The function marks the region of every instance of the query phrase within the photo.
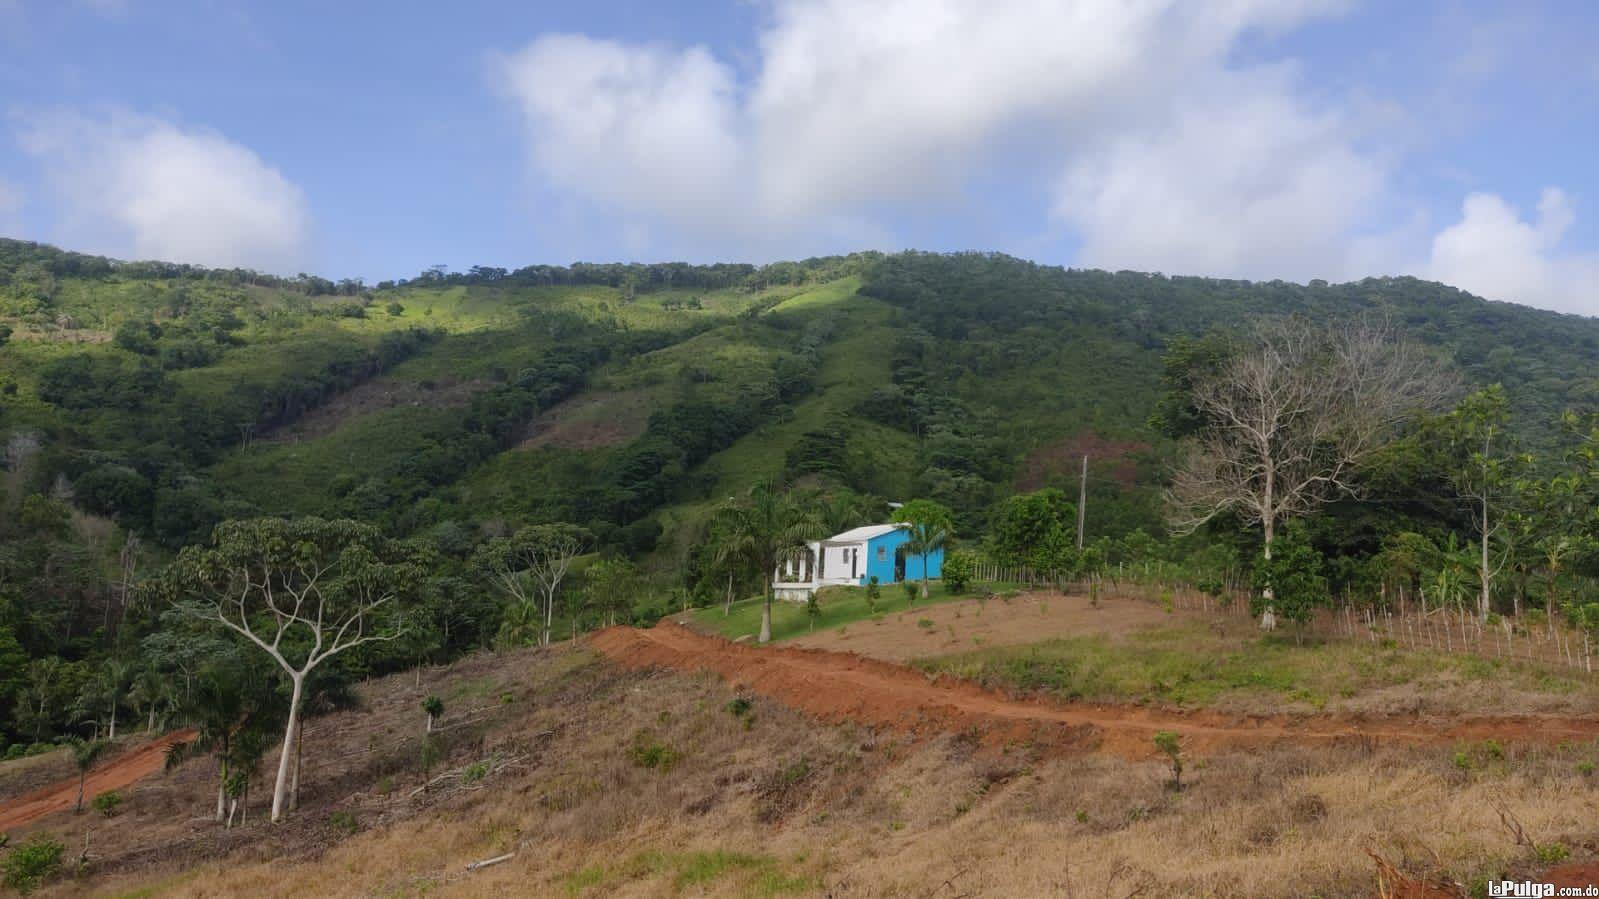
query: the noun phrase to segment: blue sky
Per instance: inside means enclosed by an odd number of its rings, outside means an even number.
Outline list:
[[[1599,314],[1599,179],[1589,161],[1599,116],[1599,8],[1585,3],[1354,3],[1341,0],[877,0],[734,0],[723,2],[238,3],[214,0],[0,0],[0,233],[87,251],[373,280],[413,274],[426,266],[615,260],[761,261],[867,248],[994,249],[1060,264],[1238,277],[1340,280],[1396,273],[1438,278],[1497,299]]]

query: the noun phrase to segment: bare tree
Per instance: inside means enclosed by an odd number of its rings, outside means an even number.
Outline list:
[[[1168,496],[1174,528],[1187,533],[1224,513],[1262,527],[1265,558],[1270,559],[1272,543],[1279,523],[1307,513],[1336,496],[1358,494],[1355,472],[1412,414],[1439,406],[1455,389],[1455,381],[1438,364],[1382,327],[1363,323],[1323,329],[1294,318],[1261,327],[1254,343],[1193,384],[1192,401],[1204,423],[1175,474]],[[1261,624],[1270,628],[1274,616],[1268,608]]]
[[[403,548],[382,539],[374,528],[347,521],[257,519],[227,522],[217,527],[212,547],[187,547],[174,565],[169,598],[198,597],[207,615],[267,654],[291,683],[290,703],[273,795],[272,821],[280,821],[284,812],[308,676],[321,665],[348,649],[372,642],[396,639],[404,629],[398,610],[400,596],[418,577],[418,570],[404,554]]]
[[[477,567],[493,583],[505,592],[513,602],[526,606],[536,601],[541,604],[543,623],[539,644],[548,645],[551,641],[555,600],[561,585],[576,559],[584,553],[588,540],[587,532],[577,527],[556,524],[523,527],[511,536],[492,540],[482,546],[476,556]]]

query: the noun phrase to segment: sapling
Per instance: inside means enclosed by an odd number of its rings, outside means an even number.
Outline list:
[[[1174,791],[1182,790],[1181,777],[1184,766],[1181,754],[1180,740],[1176,733],[1169,731],[1160,731],[1154,735],[1153,740],[1157,749],[1168,757],[1172,769],[1173,777],[1172,786]]]
[[[430,695],[422,702],[421,706],[427,716],[425,733],[429,734],[433,732],[436,720],[444,713],[444,703],[437,695]]]

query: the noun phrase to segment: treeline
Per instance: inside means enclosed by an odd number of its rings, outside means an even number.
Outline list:
[[[514,269],[476,265],[464,272],[453,272],[442,266],[434,266],[412,278],[380,282],[375,286],[380,290],[417,286],[495,285],[509,287],[539,287],[577,285],[598,285],[642,292],[670,289],[715,289],[742,288],[756,290],[774,286],[825,282],[858,273],[883,254],[871,252],[837,256],[819,257],[761,265],[726,263],[695,265],[684,263],[575,263],[569,266],[532,265]]]

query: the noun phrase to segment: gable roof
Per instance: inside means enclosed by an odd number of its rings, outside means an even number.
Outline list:
[[[827,543],[855,543],[868,541],[901,529],[904,525],[896,524],[882,524],[857,527],[821,541]]]

